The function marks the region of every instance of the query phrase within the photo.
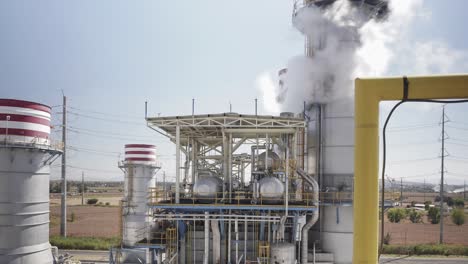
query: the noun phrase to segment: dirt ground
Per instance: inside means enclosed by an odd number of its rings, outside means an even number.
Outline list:
[[[407,219],[400,223],[391,223],[387,221],[385,223],[385,235],[388,231],[391,237],[390,244],[394,244],[407,245],[425,243],[438,243],[440,234],[439,230],[440,226],[439,224],[431,224],[425,216],[423,219],[423,223],[412,223]],[[468,222],[460,226],[453,224],[449,216],[444,217],[444,243],[453,244],[468,245]]]
[[[108,201],[109,202],[111,206],[119,206],[119,203],[122,198],[122,193],[86,193],[84,197],[84,204],[86,204],[87,199],[96,198],[105,205]],[[77,205],[81,205],[81,201],[82,201],[81,195],[77,194],[79,195],[68,196],[67,199],[67,205],[72,206]],[[51,194],[50,199],[50,205],[53,206],[59,206],[61,201],[60,195],[58,194]]]
[[[67,227],[67,233],[69,236],[88,237],[114,237],[119,236],[120,212],[119,202],[121,199],[121,194],[105,194],[91,195],[92,194],[86,196],[84,201],[86,204],[86,199],[92,198],[96,198],[105,205],[106,201],[110,203],[110,206],[81,205],[81,196],[68,197],[67,202],[67,214],[68,218]],[[51,196],[50,211],[50,235],[60,235],[60,196]],[[72,213],[74,217],[72,222]]]
[[[90,194],[85,196],[85,200],[91,198],[98,198],[104,205],[107,201],[112,206],[105,206],[81,205],[81,196],[76,196],[68,197],[68,235],[73,236],[102,237],[112,237],[119,236],[120,232],[120,210],[119,203],[122,193],[101,193],[99,194]],[[437,243],[439,240],[439,224],[434,225],[429,223],[428,219],[425,216],[422,223],[415,224],[406,219],[400,223],[391,223],[387,220],[385,224],[385,233],[389,233],[391,237],[390,244],[397,244],[408,245],[420,243]],[[446,216],[444,222],[444,242],[451,244],[460,244],[468,246],[468,215],[464,225],[459,227],[452,223],[450,217]],[[60,231],[60,195],[51,195],[51,214],[50,235],[58,235]],[[72,217],[72,212],[74,215],[74,222],[70,221]]]

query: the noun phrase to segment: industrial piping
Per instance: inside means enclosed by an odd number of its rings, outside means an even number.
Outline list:
[[[305,226],[303,227],[302,232],[302,242],[301,247],[302,245],[301,256],[301,263],[303,264],[307,264],[308,262],[308,232],[312,226],[316,223],[319,217],[319,211],[317,210],[317,211],[312,213],[312,216]]]
[[[204,232],[204,249],[203,264],[208,264],[209,260],[209,213],[207,212],[205,212]]]
[[[220,232],[218,222],[218,220],[211,220],[211,225],[213,241],[213,250],[212,254],[213,258],[213,264],[220,264]]]
[[[319,217],[319,206],[318,202],[319,198],[319,186],[316,180],[305,173],[302,169],[298,168],[297,171],[304,179],[307,179],[308,183],[312,185],[313,191],[313,202],[317,204],[317,211],[312,213],[312,216],[306,224],[302,229],[302,242],[301,247],[302,245],[301,256],[301,263],[303,264],[307,264],[308,260],[308,233],[310,229],[317,221]]]
[[[408,89],[404,89],[404,78],[395,77],[391,78],[367,79],[355,79],[355,166],[354,191],[354,232],[353,263],[378,263],[378,217],[379,201],[378,174],[379,168],[378,164],[379,142],[378,138],[379,114],[379,102],[389,100],[411,100],[415,101],[423,99],[455,99],[468,98],[468,75],[448,75],[444,76],[430,76],[408,77],[409,85]]]

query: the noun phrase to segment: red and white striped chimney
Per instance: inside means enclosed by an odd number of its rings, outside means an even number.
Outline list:
[[[50,133],[51,107],[38,103],[20,100],[10,99],[0,99],[0,141],[4,141],[5,139],[9,142],[18,143],[29,143],[50,144]]]
[[[130,164],[135,164],[152,165],[156,164],[156,146],[152,145],[144,144],[126,144],[125,147],[125,163]]]

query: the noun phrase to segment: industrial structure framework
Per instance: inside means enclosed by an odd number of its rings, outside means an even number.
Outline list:
[[[132,250],[142,249],[148,263],[154,260],[160,263],[303,263],[324,261],[338,263],[351,263],[353,248],[353,206],[352,195],[354,187],[354,102],[352,98],[338,98],[324,104],[304,103],[304,111],[300,113],[283,113],[279,116],[247,115],[229,113],[145,118],[149,127],[170,139],[175,145],[175,182],[169,189],[167,185],[151,187],[148,199],[151,220],[145,226],[146,231],[131,245]],[[336,1],[305,0],[295,2],[292,17],[293,23],[305,36],[305,54],[313,59],[315,53],[324,47],[314,45],[299,19],[310,8],[325,9]],[[382,19],[388,14],[387,1],[351,1],[355,8],[360,8],[369,19]],[[280,87],[288,73],[288,68],[279,71]],[[343,38],[341,45],[357,45],[358,40],[352,41]],[[322,259],[316,255],[316,248],[321,252]]]
[[[246,263],[250,261],[261,261],[261,263],[270,263],[270,259],[279,259],[288,256],[293,259],[301,254],[300,242],[307,248],[308,240],[303,238],[303,231],[309,229],[318,219],[318,185],[312,177],[304,172],[304,139],[306,123],[302,116],[296,117],[291,113],[285,113],[281,116],[242,115],[234,113],[147,118],[148,125],[174,142],[176,146],[176,181],[173,189],[164,191],[157,188],[152,191],[151,200],[155,221],[163,225],[169,225],[176,229],[178,234],[178,249],[173,253],[178,255],[179,263]],[[171,258],[166,247],[165,258]],[[181,152],[185,158],[181,160]],[[165,241],[167,248],[170,243]]]

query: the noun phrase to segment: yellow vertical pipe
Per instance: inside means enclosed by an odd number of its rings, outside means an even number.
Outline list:
[[[375,264],[378,252],[378,215],[378,144],[378,132],[379,126],[378,122],[379,102],[377,98],[366,93],[362,86],[361,80],[356,79],[355,102],[355,174],[354,197],[354,246],[353,263],[370,263]]]
[[[355,84],[355,162],[354,195],[354,228],[353,263],[369,263],[376,264],[378,260],[378,183],[379,139],[378,135],[379,129],[379,102],[385,100],[403,100],[403,77],[393,78],[365,79],[356,79]],[[449,76],[431,76],[409,77],[408,99],[455,99],[468,98],[468,75],[451,75]]]

